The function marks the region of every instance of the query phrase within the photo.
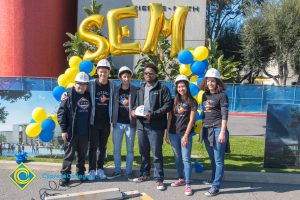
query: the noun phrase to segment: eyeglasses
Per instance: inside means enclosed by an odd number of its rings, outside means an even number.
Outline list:
[[[155,74],[151,72],[144,72],[144,75],[148,76],[147,75],[151,76]]]

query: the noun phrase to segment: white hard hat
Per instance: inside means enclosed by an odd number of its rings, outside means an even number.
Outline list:
[[[118,76],[120,79],[120,75],[123,71],[124,73],[125,71],[130,73],[132,76],[132,71],[129,67],[125,66],[123,66],[119,69],[118,74]]]
[[[215,78],[220,79],[220,72],[214,68],[209,68],[211,69],[208,69],[205,75],[205,78],[209,78],[207,77],[211,78]]]
[[[97,64],[97,68],[100,67],[104,67],[109,69],[110,71],[111,67],[111,66],[108,60],[106,59],[101,59]]]
[[[89,76],[84,72],[80,72],[76,75],[75,80],[75,82],[78,83],[88,83],[89,81]]]
[[[189,82],[188,78],[184,75],[178,75],[175,80],[175,84],[180,81],[185,81]]]

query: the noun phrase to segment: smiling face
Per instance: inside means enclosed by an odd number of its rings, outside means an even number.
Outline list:
[[[123,85],[129,85],[131,81],[131,77],[132,78],[130,73],[126,72],[125,72],[121,74],[120,79]]]
[[[207,80],[207,86],[210,92],[213,92],[211,93],[215,92],[217,85],[216,79],[214,78],[212,78],[208,77]]]
[[[81,94],[85,94],[83,93],[87,90],[88,84],[84,83],[76,83],[75,86],[75,91]]]
[[[144,78],[147,83],[153,83],[157,77],[157,75],[154,69],[150,68],[145,68],[144,73]]]
[[[177,84],[177,88],[176,89],[179,94],[183,97],[185,97],[187,93],[187,88],[186,84],[182,81]]]
[[[102,83],[106,83],[108,80],[109,75],[110,71],[108,68],[104,67],[98,67],[97,69],[97,73],[99,78],[99,82]]]

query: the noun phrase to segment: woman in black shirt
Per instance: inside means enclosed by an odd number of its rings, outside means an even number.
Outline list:
[[[203,96],[202,103],[204,115],[203,122],[202,137],[205,143],[206,149],[210,158],[212,167],[212,178],[205,183],[212,184],[210,189],[204,194],[207,196],[213,196],[218,195],[224,171],[224,162],[226,143],[228,140],[229,135],[227,130],[228,110],[228,97],[224,92],[225,88],[223,83],[220,79],[220,73],[216,69],[212,68],[206,72],[205,77],[200,85],[200,89],[205,91]]]

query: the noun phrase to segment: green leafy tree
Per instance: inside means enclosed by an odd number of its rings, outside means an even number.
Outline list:
[[[239,69],[238,67],[240,66],[241,62],[237,61],[233,61],[233,58],[225,59],[222,51],[218,50],[218,46],[217,42],[213,41],[209,39],[208,41],[209,45],[208,47],[209,51],[209,55],[208,59],[209,63],[209,68],[214,68],[218,70],[221,74],[221,79],[225,82],[231,82],[229,83],[235,82],[237,81]]]
[[[155,64],[158,68],[159,71],[158,74],[160,80],[167,80],[171,81],[175,79],[175,78],[179,73],[179,63],[176,58],[174,58],[170,57],[170,47],[171,49],[170,41],[166,39],[162,36],[160,35],[158,43],[158,54],[156,55],[150,55],[142,54],[142,58],[138,60],[137,65],[136,63],[135,69],[137,69],[137,74],[135,74],[134,78],[141,80],[143,79],[143,70],[145,65],[150,62]]]
[[[300,18],[300,2],[297,0],[282,0],[280,1],[269,1],[264,3],[260,10],[249,17],[244,26],[243,43],[244,48],[243,52],[246,64],[253,68],[258,68],[266,75],[274,80],[278,85],[285,85],[290,72],[289,65],[294,71],[294,73],[298,74],[298,79],[300,79],[300,63],[299,59],[300,51],[300,28],[299,24]],[[268,67],[269,62],[276,63],[271,66],[277,68],[278,73],[274,75],[268,72]],[[253,49],[249,48],[251,46],[255,49],[256,56],[252,54]],[[264,37],[266,41],[263,42]],[[251,30],[255,29],[259,31]]]
[[[6,136],[1,134],[0,137],[0,143],[6,143],[7,141],[7,140]]]

